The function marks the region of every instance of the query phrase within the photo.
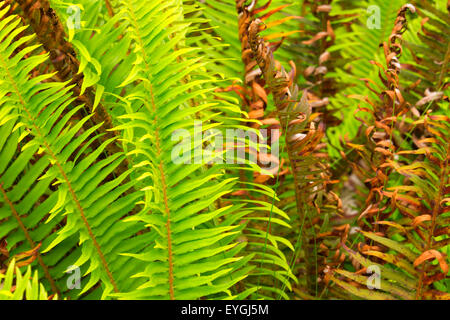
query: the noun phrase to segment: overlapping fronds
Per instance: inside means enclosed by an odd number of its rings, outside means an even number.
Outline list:
[[[302,16],[300,20],[302,31],[297,38],[292,38],[290,48],[298,57],[295,61],[300,75],[304,76],[305,82],[301,85],[301,89],[308,89],[310,103],[316,112],[323,112],[322,118],[326,126],[335,126],[342,121],[334,113],[343,107],[330,105],[331,98],[348,86],[344,81],[337,79],[338,69],[343,73],[349,73],[349,68],[343,69],[350,59],[344,59],[341,52],[344,48],[337,44],[341,41],[347,40],[341,29],[349,28],[356,19],[355,1],[303,1],[301,11]]]
[[[350,163],[355,174],[367,185],[369,190],[365,202],[364,210],[358,219],[362,228],[365,221],[366,224],[383,218],[380,214],[387,208],[381,191],[387,186],[392,169],[385,164],[394,158],[395,151],[402,142],[402,134],[406,133],[409,128],[399,121],[400,117],[409,111],[409,102],[405,100],[399,88],[399,80],[400,66],[398,62],[402,52],[401,45],[402,34],[406,31],[406,12],[410,7],[404,6],[399,13],[394,29],[389,39],[389,43],[384,42],[384,48],[386,63],[386,68],[376,62],[372,61],[379,66],[383,73],[380,77],[385,87],[380,89],[371,78],[364,78],[367,88],[378,96],[373,100],[368,97],[360,96],[354,97],[362,100],[370,107],[358,107],[357,117],[362,124],[359,130],[361,134],[347,145],[356,150],[361,157]],[[375,230],[376,226],[371,225],[368,230]]]
[[[274,58],[271,50],[258,35],[261,21],[257,19],[249,25],[248,36],[251,48],[269,88],[273,95],[274,102],[277,109],[277,116],[285,133],[285,140],[294,179],[294,184],[297,212],[301,222],[302,246],[305,258],[307,287],[309,291],[317,294],[318,254],[318,248],[317,233],[321,232],[315,226],[322,226],[327,231],[328,225],[322,223],[322,218],[330,214],[325,210],[321,212],[322,204],[336,202],[336,194],[326,195],[327,189],[327,183],[331,183],[327,176],[327,166],[320,162],[320,157],[315,152],[323,134],[322,122],[317,128],[313,120],[315,115],[313,114],[304,92],[300,102],[298,98],[298,88],[295,82],[295,66],[289,74],[284,69]],[[332,212],[338,209],[331,206]]]
[[[92,111],[94,123],[104,122],[103,126],[97,129],[98,133],[102,134],[101,143],[116,136],[109,129],[113,127],[112,117],[100,101],[104,88],[98,83],[102,67],[98,61],[91,58],[83,43],[89,36],[84,32],[84,38],[74,39],[74,30],[81,27],[73,25],[77,22],[70,19],[60,20],[55,11],[48,0],[32,1],[16,1],[21,6],[17,13],[27,19],[38,39],[48,53],[53,66],[57,72],[56,76],[59,81],[68,81],[73,84],[71,90],[78,103],[84,104],[82,115],[86,115]],[[95,36],[91,41],[101,45],[106,40],[115,42],[111,40],[120,33],[120,29],[112,34],[110,30],[114,25],[114,20],[103,28],[105,39],[100,41]],[[115,142],[108,145],[106,151],[112,154],[123,150]],[[89,9],[91,14],[96,14],[91,2]],[[126,159],[121,167],[123,173],[126,169]],[[72,4],[69,8],[74,12],[77,7]],[[110,68],[116,65],[110,61]],[[89,129],[89,122],[84,128]],[[96,147],[99,147],[99,143],[95,142]],[[66,31],[70,35],[66,38]],[[103,50],[109,47],[104,45]],[[93,6],[98,8],[98,4]]]
[[[381,79],[387,89],[379,93],[369,84],[370,80],[366,79],[369,88],[381,98],[377,102],[366,98],[371,107],[359,110],[369,113],[369,117],[361,118],[365,125],[364,132],[367,139],[364,145],[351,144],[361,155],[361,165],[359,170],[355,164],[353,168],[363,175],[369,173],[364,181],[369,188],[365,207],[358,219],[360,228],[370,231],[361,231],[363,237],[366,241],[358,244],[358,253],[342,244],[357,270],[355,273],[341,269],[334,270],[325,277],[352,294],[363,299],[448,299],[448,283],[443,279],[448,279],[448,223],[446,219],[449,176],[448,170],[449,152],[449,118],[441,112],[448,113],[448,108],[431,110],[423,114],[420,119],[411,123],[399,120],[410,113],[411,103],[404,98],[400,89],[400,82],[402,43],[402,35],[406,30],[406,14],[408,10],[415,12],[413,5],[404,5],[399,12],[389,42],[384,44],[386,63],[386,69],[379,65],[385,77]],[[371,277],[363,275],[374,273]],[[429,260],[437,262],[431,264]]]
[[[0,273],[0,300],[22,300],[25,298],[28,300],[57,300],[59,296],[55,295],[49,296],[45,288],[42,283],[39,283],[39,278],[36,270],[33,274],[30,266],[29,265],[26,272],[24,275],[15,264],[15,260],[12,259],[5,274]]]
[[[450,129],[448,84],[449,40],[449,4],[443,1],[289,0],[0,0],[0,299],[449,299]]]
[[[86,131],[82,130],[82,125],[90,119],[91,115],[74,122],[73,116],[82,106],[69,109],[68,105],[74,101],[69,92],[70,86],[64,83],[43,81],[51,77],[48,73],[31,79],[27,74],[49,58],[47,54],[32,54],[38,45],[26,46],[33,36],[15,38],[27,27],[14,28],[21,22],[17,16],[11,15],[3,21],[1,33],[2,40],[0,54],[1,59],[2,91],[1,99],[2,111],[1,175],[0,179],[2,195],[1,201],[2,237],[8,236],[8,247],[22,252],[25,247],[34,248],[38,243],[42,243],[42,250],[37,257],[42,272],[54,291],[67,291],[63,273],[72,265],[78,266],[85,275],[83,282],[84,288],[80,293],[84,293],[101,283],[104,287],[99,295],[120,290],[115,279],[128,279],[121,283],[128,289],[133,282],[125,273],[115,274],[129,258],[116,256],[120,252],[141,247],[143,243],[134,237],[136,232],[142,228],[141,224],[129,225],[120,220],[133,206],[141,194],[133,193],[123,197],[124,192],[131,188],[136,182],[120,185],[130,172],[111,178],[111,173],[125,158],[124,154],[118,153],[102,160],[100,156],[105,148],[112,140],[105,141],[96,151],[90,150],[90,144],[99,137],[94,132],[102,123],[97,124]]]
[[[275,283],[283,283],[283,288],[291,290],[291,283],[296,281],[290,270],[286,255],[294,251],[290,241],[278,235],[289,229],[292,222],[283,212],[278,209],[278,198],[275,191],[260,184],[270,179],[275,180],[280,173],[279,167],[280,159],[271,152],[269,145],[278,150],[277,124],[269,125],[256,121],[264,117],[265,109],[274,108],[268,103],[263,81],[259,75],[251,81],[251,74],[257,72],[257,65],[251,61],[251,52],[244,34],[239,35],[239,27],[233,35],[239,42],[239,50],[247,51],[247,56],[240,62],[242,70],[238,73],[230,70],[227,74],[236,78],[241,77],[243,83],[239,84],[236,79],[231,86],[227,78],[223,84],[214,90],[216,98],[237,104],[237,100],[233,96],[237,93],[240,99],[240,114],[226,113],[227,117],[215,118],[227,127],[235,127],[245,130],[249,133],[249,138],[259,136],[259,142],[255,145],[254,139],[250,139],[248,146],[245,141],[240,148],[245,150],[245,157],[255,158],[254,163],[233,167],[227,166],[226,175],[230,177],[239,176],[240,180],[234,192],[226,198],[233,203],[245,206],[245,210],[249,210],[249,214],[246,218],[247,222],[243,237],[248,243],[245,251],[256,256],[249,263],[254,263],[256,267],[244,284],[246,288],[258,288],[253,298],[274,296],[289,297]],[[223,30],[221,25],[218,29],[204,28],[205,24],[211,24],[214,20],[204,19],[210,16],[209,10],[215,10],[216,2],[208,2],[198,10],[187,9],[186,11],[194,12],[192,28],[194,37],[187,37],[186,44],[193,43],[203,46],[208,43],[216,43],[215,50],[221,50],[225,42],[219,42],[208,32],[212,31],[221,35],[228,30]],[[214,63],[206,66],[207,71],[215,74],[225,64],[231,60],[218,58],[214,59]],[[259,9],[255,7],[254,13],[262,15],[269,11],[268,5]],[[206,57],[213,57],[214,50],[201,48]],[[249,20],[243,17],[238,24],[242,24]],[[190,1],[186,1],[186,8],[192,8]],[[234,13],[230,14],[233,18],[237,17],[236,8]],[[254,81],[257,77],[260,82]],[[243,76],[243,72],[249,76]],[[218,205],[222,206],[224,201]]]
[[[328,49],[332,57],[325,64],[328,72],[324,76],[336,81],[336,91],[330,100],[328,110],[334,110],[333,116],[338,118],[340,123],[336,126],[329,126],[327,131],[328,147],[328,152],[335,163],[333,171],[338,172],[349,169],[346,163],[342,158],[342,151],[347,156],[352,158],[356,155],[354,151],[345,150],[341,145],[343,140],[352,139],[358,135],[358,121],[353,115],[357,106],[352,100],[351,95],[357,94],[363,96],[373,97],[373,93],[363,84],[362,78],[368,78],[380,84],[378,77],[378,67],[369,61],[383,62],[383,51],[380,45],[389,37],[398,9],[405,3],[400,0],[387,1],[379,0],[369,1],[333,1],[331,7],[330,18],[334,33],[335,40]],[[330,73],[328,64],[336,67]],[[336,22],[343,20],[341,24]]]
[[[244,208],[243,204],[216,206],[216,201],[233,190],[237,179],[224,177],[224,167],[217,165],[205,168],[203,164],[213,160],[218,155],[213,155],[209,158],[198,158],[196,149],[202,148],[203,138],[191,144],[190,137],[195,137],[197,129],[201,135],[208,129],[220,126],[220,122],[212,122],[211,118],[220,116],[221,110],[229,108],[229,104],[219,100],[213,101],[214,86],[208,86],[212,78],[204,72],[204,65],[208,62],[200,57],[192,58],[180,55],[198,50],[192,47],[186,48],[180,45],[184,40],[189,23],[183,20],[183,11],[176,1],[156,1],[150,6],[135,2],[122,2],[123,18],[132,41],[135,60],[129,76],[121,85],[126,91],[125,99],[130,105],[133,112],[120,117],[129,121],[116,129],[132,128],[134,139],[128,139],[130,154],[134,155],[141,188],[145,195],[143,211],[127,221],[143,221],[150,227],[153,238],[152,243],[144,253],[130,256],[148,263],[147,267],[134,276],[145,278],[145,283],[136,291],[123,294],[122,298],[156,298],[191,299],[220,294],[232,296],[230,288],[246,276],[253,267],[246,265],[252,256],[238,254],[246,245],[235,241],[244,225],[237,224],[252,208]],[[180,145],[188,155],[182,164],[173,162],[174,150],[180,150]],[[190,141],[169,138],[175,130],[185,130]],[[200,129],[195,126],[195,119],[202,121]],[[151,18],[165,16],[164,22]],[[187,75],[191,82],[182,82]],[[206,84],[200,89],[199,84]]]
[[[438,7],[433,5],[432,1],[412,1],[417,9],[418,16],[421,18],[420,23],[420,28],[414,38],[404,40],[404,47],[407,48],[412,58],[410,63],[406,62],[402,64],[402,77],[405,82],[405,97],[412,102],[419,112],[430,108],[430,104],[434,101],[438,101],[445,95],[444,92],[449,88],[450,30],[450,22],[449,7],[445,8],[445,2],[440,3]]]

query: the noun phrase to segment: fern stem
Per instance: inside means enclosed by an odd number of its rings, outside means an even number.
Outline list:
[[[428,231],[428,237],[426,242],[426,246],[423,252],[430,250],[432,246],[432,242],[436,226],[436,222],[441,206],[441,202],[445,195],[445,191],[447,182],[449,175],[448,169],[449,165],[450,153],[450,143],[448,143],[446,152],[444,160],[442,164],[438,190],[434,199],[430,229]],[[416,299],[423,299],[423,282],[427,269],[425,265],[419,277],[418,286],[416,293]]]
[[[289,162],[292,169],[292,176],[293,174],[295,192],[297,212],[299,216],[300,221],[302,221],[301,235],[302,239],[302,244],[304,249],[305,261],[306,262],[307,286],[309,293],[315,292],[315,283],[314,278],[311,273],[313,266],[313,262],[311,258],[309,244],[309,238],[307,234],[307,228],[303,228],[303,224],[308,220],[311,220],[307,213],[309,211],[304,208],[306,202],[303,196],[303,191],[300,186],[299,179],[295,164],[294,153],[290,144],[288,140],[288,136],[286,133],[286,144],[289,158]],[[281,119],[279,114],[277,118]]]
[[[163,164],[164,163],[160,162],[159,167],[161,178],[163,192],[165,209],[167,216],[166,228],[167,232],[168,252],[169,274],[169,292],[171,300],[175,300],[174,293],[174,288],[173,263],[172,259],[173,259],[172,247],[171,234],[170,210],[168,205],[167,188],[164,175]]]

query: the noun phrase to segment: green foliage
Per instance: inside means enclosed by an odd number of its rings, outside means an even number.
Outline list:
[[[18,258],[23,251],[33,254],[26,264],[12,258],[4,269],[0,258],[0,297],[6,299],[167,299],[449,299],[449,192],[450,126],[448,103],[449,23],[448,8],[438,1],[413,1],[414,7],[399,1],[322,1],[167,0],[138,1],[38,0],[31,5],[25,0],[0,1],[0,255]],[[208,135],[225,136],[231,128],[258,135],[260,129],[278,129],[259,144],[246,138],[237,142],[247,158],[227,164],[229,145]],[[275,169],[267,169],[262,161],[275,141],[281,150]],[[381,271],[381,288],[369,291],[367,270],[375,266]],[[369,5],[380,8],[380,28],[368,28]],[[69,288],[67,280],[73,270],[80,270],[80,289]],[[259,155],[256,161],[248,158],[251,153]],[[187,154],[181,163],[174,158]]]
[[[0,274],[0,300],[22,300],[26,298],[26,300],[57,300],[58,296],[49,297],[43,284],[39,283],[37,271],[34,271],[32,277],[32,271],[30,266],[28,266],[26,273],[22,274],[18,267],[15,266],[15,260],[12,260],[8,267],[6,274]]]

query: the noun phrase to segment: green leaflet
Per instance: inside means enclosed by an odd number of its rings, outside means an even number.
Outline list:
[[[9,264],[5,274],[0,274],[0,300],[22,300],[26,298],[26,300],[57,300],[58,296],[57,295],[50,297],[43,285],[39,280],[36,269],[33,273],[30,266],[27,267],[27,270],[24,275],[15,264],[14,258]],[[15,288],[12,288],[13,280]]]

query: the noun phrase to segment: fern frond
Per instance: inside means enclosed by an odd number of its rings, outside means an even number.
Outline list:
[[[449,127],[449,117],[441,114],[442,110],[430,111],[419,120],[412,123],[398,123],[399,116],[409,112],[409,101],[404,98],[399,88],[401,83],[399,58],[402,52],[401,40],[406,24],[406,10],[416,11],[412,5],[405,5],[399,11],[392,34],[384,45],[387,68],[383,72],[386,78],[381,79],[386,88],[380,96],[382,103],[366,99],[372,106],[364,110],[371,115],[360,120],[366,124],[365,134],[373,138],[364,145],[353,145],[367,164],[360,171],[377,169],[377,173],[365,181],[371,188],[366,202],[368,206],[359,216],[360,226],[376,232],[361,232],[367,242],[358,245],[360,252],[369,258],[364,258],[343,245],[358,271],[354,273],[343,270],[336,270],[326,276],[339,286],[359,297],[369,299],[448,299],[448,290],[443,279],[448,279],[448,260],[446,251],[448,232],[448,222],[440,217],[445,214],[448,181]],[[378,291],[366,290],[363,285],[368,286],[375,276]],[[361,276],[367,270],[373,272],[373,267],[377,268],[377,274],[369,277]],[[420,266],[429,260],[437,260],[434,265]],[[413,148],[406,140],[410,138],[411,131]],[[374,82],[366,79],[367,84]],[[368,85],[373,92],[378,92]],[[359,264],[365,268],[359,269]]]
[[[207,66],[208,70],[213,73],[235,62],[231,54],[231,47],[235,47],[242,56],[242,62],[238,61],[242,71],[236,72],[229,68],[225,73],[235,79],[242,79],[243,83],[238,85],[238,80],[234,80],[232,85],[218,89],[221,98],[236,92],[240,98],[241,119],[226,117],[222,120],[224,124],[233,126],[233,122],[246,130],[257,132],[262,127],[270,133],[279,130],[279,123],[268,126],[263,122],[256,121],[265,117],[273,119],[273,104],[268,96],[268,91],[253,59],[245,32],[245,24],[252,20],[254,15],[264,16],[266,20],[274,17],[279,10],[286,7],[282,6],[272,10],[267,3],[259,8],[255,6],[253,12],[246,16],[239,14],[241,3],[234,1],[208,1],[201,5],[201,9],[195,19],[206,18],[201,20],[203,24],[207,21],[211,28],[205,30],[198,28],[202,33],[198,44],[204,46],[211,43],[224,44],[228,46],[216,46],[214,51],[205,49],[205,55],[215,58],[216,50],[221,52],[222,59],[214,59],[215,63]],[[282,291],[286,288],[291,289],[291,281],[297,281],[289,269],[286,257],[293,248],[284,235],[286,228],[292,224],[287,215],[278,215],[278,199],[276,195],[276,187],[271,184],[263,193],[261,184],[269,180],[273,181],[287,172],[278,167],[263,171],[254,165],[252,168],[239,168],[227,170],[227,174],[231,176],[240,175],[240,187],[232,194],[243,199],[230,201],[240,203],[248,202],[246,208],[256,211],[245,218],[250,221],[244,231],[245,238],[250,242],[245,250],[255,254],[253,261],[257,267],[245,283],[245,287],[258,286],[254,297],[258,298],[264,292],[265,297],[276,295],[285,298],[289,297]],[[261,145],[259,150],[255,151],[258,165],[260,159],[270,158],[278,164],[283,164],[284,160],[277,159],[261,150],[271,150]],[[232,34],[222,22],[234,19],[238,21],[238,25]],[[268,23],[275,29],[282,26],[278,23],[292,20],[293,16],[288,19],[283,19]],[[278,144],[276,134],[267,134],[267,141],[273,145]],[[283,289],[273,288],[273,281],[283,283]],[[262,231],[260,225],[262,221],[267,224],[266,230]],[[273,254],[277,254],[272,263],[270,258]],[[268,219],[265,213],[262,208],[267,208]],[[225,36],[217,40],[215,35]],[[277,2],[273,5],[281,5]],[[246,126],[238,123],[246,123]]]
[[[0,64],[3,90],[0,102],[2,106],[2,130],[6,137],[1,144],[0,180],[2,185],[2,219],[8,219],[9,228],[2,228],[2,235],[16,234],[8,243],[9,247],[24,245],[43,242],[42,261],[52,278],[63,283],[57,284],[59,290],[64,291],[64,272],[71,265],[76,265],[85,272],[83,293],[100,283],[104,285],[104,295],[114,290],[119,291],[116,278],[123,279],[123,287],[127,288],[137,281],[127,280],[126,272],[116,276],[114,274],[130,258],[116,257],[119,252],[142,247],[143,243],[134,238],[130,244],[130,240],[143,226],[127,224],[121,220],[134,205],[140,194],[134,193],[123,195],[135,182],[119,185],[129,174],[131,170],[115,178],[107,178],[111,173],[125,158],[123,154],[116,154],[105,159],[100,158],[101,153],[113,140],[105,141],[98,149],[86,156],[90,144],[99,137],[93,134],[101,123],[83,132],[82,127],[93,115],[88,116],[73,124],[71,118],[83,106],[67,109],[74,100],[69,92],[71,88],[64,83],[42,81],[52,77],[47,74],[34,78],[27,76],[29,72],[47,59],[48,55],[28,55],[38,46],[28,46],[13,52],[32,38],[26,37],[13,41],[25,27],[15,28],[20,21],[16,15],[3,22],[0,34],[2,41],[0,48]],[[16,156],[16,150],[21,150],[20,156]],[[49,194],[50,189],[56,191]]]
[[[141,221],[151,228],[152,243],[141,254],[123,253],[145,263],[149,266],[134,276],[146,280],[137,290],[119,294],[120,298],[150,298],[193,299],[225,292],[245,276],[241,271],[248,258],[236,256],[245,244],[238,245],[234,240],[240,228],[234,224],[227,225],[225,217],[233,214],[239,207],[229,206],[222,208],[214,208],[214,201],[233,190],[233,179],[221,179],[221,166],[215,166],[203,171],[203,164],[192,163],[184,167],[173,163],[172,151],[180,141],[169,140],[174,130],[185,130],[194,137],[194,118],[188,114],[200,113],[217,105],[203,98],[197,106],[191,106],[184,115],[177,113],[181,106],[188,106],[190,99],[208,95],[213,89],[197,89],[197,85],[211,81],[202,71],[203,63],[193,59],[186,59],[179,64],[177,58],[194,49],[177,48],[189,24],[184,21],[182,8],[177,1],[155,1],[150,5],[137,1],[121,3],[122,17],[131,38],[135,61],[129,77],[120,85],[127,88],[125,99],[129,102],[134,113],[127,114],[119,117],[127,121],[126,127],[134,130],[134,139],[128,142],[140,176],[138,180],[145,197],[142,212],[127,221]],[[191,82],[177,85],[188,73],[194,78]],[[190,141],[185,146],[190,153],[195,150]],[[134,88],[128,85],[135,82]],[[156,20],[156,16],[165,19]]]
[[[406,61],[403,65],[402,77],[405,83],[405,97],[414,103],[415,107],[420,111],[430,109],[430,103],[441,98],[449,85],[450,35],[450,20],[448,10],[445,12],[444,4],[434,4],[430,1],[412,1],[416,6],[418,13],[422,18],[420,25],[421,29],[416,35],[409,35],[403,45],[408,49],[411,56],[410,62]]]

